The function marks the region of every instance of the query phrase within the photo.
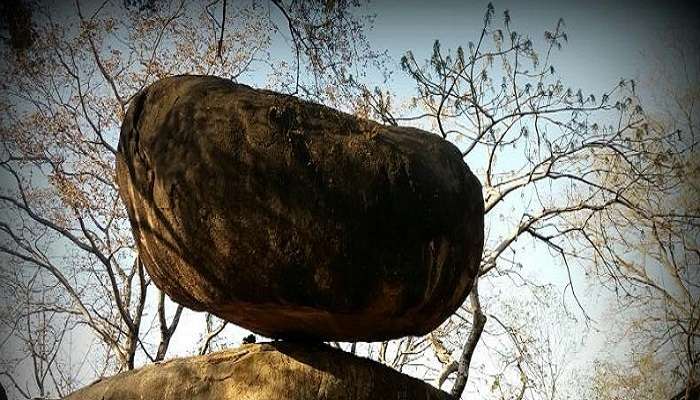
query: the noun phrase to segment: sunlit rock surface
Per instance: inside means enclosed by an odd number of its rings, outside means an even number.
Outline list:
[[[69,396],[65,400],[278,400],[362,400],[366,399],[409,400],[448,399],[448,395],[421,381],[407,376],[373,361],[355,356],[323,345],[303,345],[286,342],[245,345],[239,348],[196,357],[177,359],[120,374],[95,383]]]
[[[289,96],[258,90],[215,77],[179,76],[158,81],[134,98],[122,127],[117,160],[117,174],[121,195],[127,207],[142,259],[155,283],[177,302],[196,310],[204,310],[267,337],[354,341],[371,341],[428,333],[459,308],[470,289],[478,267],[483,245],[483,202],[480,183],[469,170],[456,147],[436,135],[413,128],[387,127]]]

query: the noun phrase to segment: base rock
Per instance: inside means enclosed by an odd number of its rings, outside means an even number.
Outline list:
[[[448,400],[449,395],[417,379],[407,376],[381,364],[323,345],[300,344],[285,342],[274,342],[263,344],[252,344],[203,356],[177,359],[127,372],[94,383],[68,396],[65,400],[278,400],[368,400],[372,399],[401,400]]]

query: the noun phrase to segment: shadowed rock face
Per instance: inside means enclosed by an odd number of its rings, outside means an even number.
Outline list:
[[[208,355],[174,360],[119,374],[105,380],[99,381],[68,396],[65,400],[250,400],[367,400],[371,399],[402,400],[447,400],[449,396],[429,385],[370,360],[361,358],[323,345],[313,346],[277,342],[273,343],[245,345],[237,349],[213,353]]]
[[[258,90],[215,77],[182,76],[164,79],[148,87],[135,98],[122,125],[116,171],[122,197],[125,201],[142,259],[156,285],[176,301],[195,310],[205,310],[264,336],[349,341],[372,341],[428,333],[451,315],[467,296],[478,268],[483,246],[483,202],[480,183],[469,170],[456,147],[433,134],[411,128],[387,127],[289,96]]]

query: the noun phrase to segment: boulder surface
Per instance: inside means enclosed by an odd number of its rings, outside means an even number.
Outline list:
[[[246,345],[234,350],[228,350],[201,356],[173,360],[158,364],[152,364],[137,370],[122,373],[110,378],[96,382],[68,396],[65,400],[277,400],[363,400],[367,399],[414,400],[447,400],[449,395],[421,381],[398,372],[381,364],[323,345],[303,345],[286,342]]]
[[[354,341],[373,341],[427,333],[439,325],[463,303],[476,276],[483,248],[483,201],[480,184],[464,162],[458,148],[436,135],[413,128],[385,126],[287,95],[255,89],[216,77],[182,76],[162,79],[136,95],[122,125],[117,158],[117,176],[121,197],[125,201],[141,258],[154,282],[175,301],[195,310],[204,310],[267,337]]]

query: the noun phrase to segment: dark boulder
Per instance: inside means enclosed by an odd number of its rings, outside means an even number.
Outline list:
[[[176,301],[195,310],[205,310],[264,336],[352,341],[371,341],[428,333],[453,313],[466,298],[478,269],[483,243],[483,202],[480,184],[465,164],[457,148],[434,134],[412,128],[384,126],[286,95],[258,90],[216,77],[182,76],[159,80],[134,98],[123,124],[117,158],[117,175],[121,196],[125,201],[142,259],[156,285]]]

